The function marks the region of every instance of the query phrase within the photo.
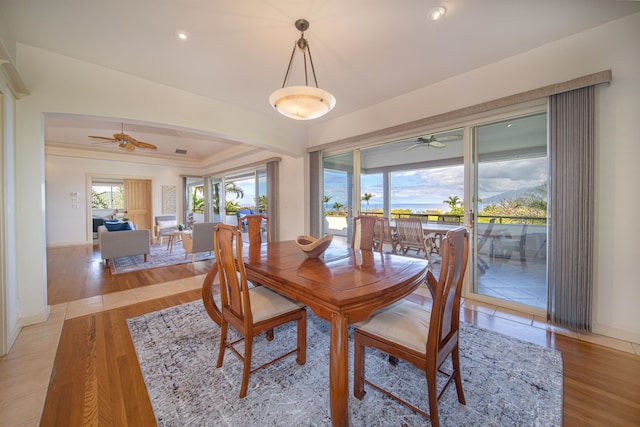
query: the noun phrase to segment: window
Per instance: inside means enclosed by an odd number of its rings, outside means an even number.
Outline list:
[[[122,183],[94,183],[92,185],[91,197],[92,195],[92,209],[124,209],[124,188]]]

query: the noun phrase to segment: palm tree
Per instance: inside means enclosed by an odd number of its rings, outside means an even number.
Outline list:
[[[447,204],[450,208],[452,210],[462,203],[462,200],[457,196],[450,196],[448,199],[443,201],[443,203]]]
[[[236,182],[230,181],[226,183],[225,189],[226,193],[231,193],[235,195],[237,199],[242,199],[244,196],[244,192],[241,187],[237,186]]]
[[[331,200],[332,196],[330,196],[324,195],[323,198],[323,202],[325,206],[325,210],[327,210],[327,205],[330,200]]]
[[[373,196],[374,198],[374,194],[370,193],[364,193],[361,199],[366,202],[367,206],[367,211],[369,208],[369,201]]]
[[[344,205],[343,204],[339,202],[335,202],[333,205],[333,209],[338,213],[340,213],[342,207],[344,207]]]
[[[197,212],[195,211],[201,212],[204,207],[204,185],[201,185],[193,187],[192,200],[192,211]]]

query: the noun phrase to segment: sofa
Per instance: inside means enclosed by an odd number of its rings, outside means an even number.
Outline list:
[[[130,224],[133,229],[113,231],[109,231],[106,224],[98,226],[98,238],[101,257],[105,262],[105,266],[109,266],[109,260],[116,258],[128,256],[144,255],[144,261],[147,262],[147,257],[150,252],[150,230],[137,230],[134,224],[128,223],[119,223],[122,224]]]

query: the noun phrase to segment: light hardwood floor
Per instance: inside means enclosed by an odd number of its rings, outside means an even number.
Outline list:
[[[0,425],[15,426],[53,426],[98,425],[135,426],[156,425],[126,324],[126,318],[201,298],[199,288],[210,264],[135,273],[111,277],[104,269],[93,247],[70,247],[48,249],[49,300],[52,304],[52,313],[48,322],[24,328],[10,353],[0,361]],[[639,426],[640,420],[640,345],[594,336],[583,336],[556,328],[549,328],[542,320],[496,307],[465,301],[462,310],[463,319],[478,326],[562,351],[564,373],[563,420],[565,426]],[[417,292],[411,297],[414,301],[431,304],[427,292]]]

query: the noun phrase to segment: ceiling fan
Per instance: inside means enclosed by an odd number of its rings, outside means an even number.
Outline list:
[[[145,142],[137,140],[129,135],[124,133],[122,123],[121,129],[121,133],[117,133],[113,134],[113,137],[94,136],[90,135],[90,138],[100,139],[109,142],[117,142],[119,147],[131,151],[135,150],[135,148],[152,149],[154,150],[158,148],[155,145]]]
[[[460,139],[463,137],[460,135],[454,135],[442,136],[436,137],[434,134],[429,137],[418,137],[415,142],[415,143],[407,147],[404,151],[408,151],[421,146],[425,147],[444,148],[445,146],[444,141],[451,141]]]

